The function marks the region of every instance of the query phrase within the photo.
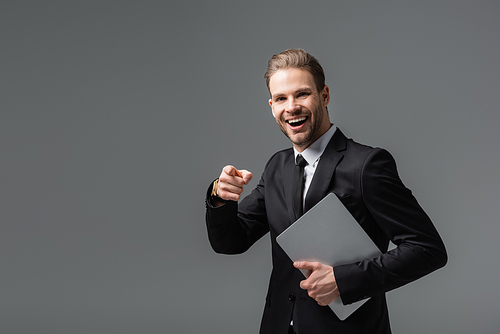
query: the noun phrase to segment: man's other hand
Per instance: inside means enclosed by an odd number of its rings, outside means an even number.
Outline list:
[[[306,290],[311,298],[315,299],[320,306],[327,306],[337,298],[340,296],[332,267],[318,262],[312,262],[300,261],[293,264],[298,269],[309,270],[309,275],[306,280],[300,281],[300,288]]]
[[[243,190],[243,186],[248,184],[253,177],[252,173],[246,170],[238,170],[233,166],[229,165],[224,167],[220,175],[217,190],[217,196],[225,200],[238,201]]]

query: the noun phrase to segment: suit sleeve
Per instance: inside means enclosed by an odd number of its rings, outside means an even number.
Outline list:
[[[445,247],[439,235],[430,219],[420,206],[410,190],[404,186],[398,175],[395,161],[387,151],[380,149],[375,149],[368,157],[361,169],[360,184],[363,203],[375,221],[383,232],[397,247],[375,259],[367,259],[356,263],[334,267],[334,270],[341,297],[344,304],[348,304],[392,290],[417,279],[445,265],[447,258]]]
[[[264,179],[262,178],[255,189],[239,203],[231,201],[220,207],[213,207],[210,203],[209,198],[211,190],[211,185],[208,189],[206,199],[206,224],[210,243],[215,252],[223,254],[239,254],[244,252],[259,239],[269,231],[267,220],[264,197]]]

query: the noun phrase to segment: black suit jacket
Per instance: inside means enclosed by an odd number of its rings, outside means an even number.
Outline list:
[[[409,189],[404,186],[398,175],[394,159],[387,151],[362,145],[346,138],[338,128],[320,159],[305,201],[305,212],[331,192],[335,193],[383,253],[379,258],[333,267],[342,302],[348,304],[370,297],[371,299],[344,321],[340,321],[329,307],[321,307],[299,287],[299,282],[305,278],[292,266],[292,262],[276,242],[276,237],[295,220],[292,205],[292,181],[294,165],[293,149],[277,152],[268,162],[257,187],[238,204],[232,201],[217,209],[211,206],[207,196],[206,220],[210,242],[216,253],[235,254],[244,252],[256,241],[269,231],[271,236],[273,269],[271,275],[260,333],[286,334],[292,318],[297,333],[350,333],[391,333],[385,297],[385,292],[410,282],[444,265],[448,259],[441,239],[429,218],[419,205]],[[387,253],[390,240],[398,246]]]

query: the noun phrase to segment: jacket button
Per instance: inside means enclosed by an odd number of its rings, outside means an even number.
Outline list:
[[[294,294],[290,294],[288,297],[288,300],[292,302],[295,300],[295,295]]]

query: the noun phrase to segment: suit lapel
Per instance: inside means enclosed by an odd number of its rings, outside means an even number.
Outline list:
[[[306,197],[304,211],[305,213],[307,211],[315,205],[323,198],[327,195],[327,192],[333,176],[335,172],[336,167],[343,157],[344,156],[342,152],[346,149],[346,138],[342,132],[337,128],[334,135],[325,149],[321,157],[316,170]],[[289,211],[290,213],[290,206]]]
[[[321,199],[325,197],[337,166],[344,156],[342,152],[346,149],[346,136],[337,128],[334,135],[323,152],[306,196],[304,213],[318,203]],[[293,150],[290,155],[285,161],[283,168],[283,174],[284,190],[290,223],[295,222],[295,214],[293,210],[293,193],[292,189],[293,185],[293,173],[295,165]]]

